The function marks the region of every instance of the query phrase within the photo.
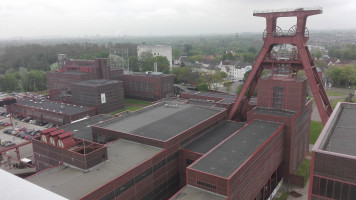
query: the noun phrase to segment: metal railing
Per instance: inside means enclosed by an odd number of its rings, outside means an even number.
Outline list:
[[[301,8],[285,9],[275,9],[259,10],[255,10],[254,9],[253,14],[270,13],[285,12],[305,11],[309,11],[318,10],[322,11],[322,7],[310,7],[308,8]]]

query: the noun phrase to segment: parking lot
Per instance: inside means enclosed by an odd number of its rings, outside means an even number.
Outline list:
[[[0,126],[0,136],[1,144],[14,143],[8,146],[0,145],[0,150],[8,149],[17,145],[23,144],[31,140],[30,136],[34,137],[40,131],[47,128],[46,127],[33,124],[16,119],[12,117],[0,116],[0,122],[11,124],[7,126]],[[0,161],[0,167],[5,170],[17,174],[13,171],[17,169],[13,167],[16,163],[19,164],[17,160],[16,162],[17,154],[16,149],[12,149],[7,151],[3,153],[3,157]],[[32,143],[25,145],[18,148],[21,159],[26,158],[32,160],[33,164],[33,154]],[[8,157],[11,156],[11,166],[9,166]],[[4,112],[6,108],[0,107],[0,112]],[[20,134],[22,134],[23,138],[20,137]],[[10,133],[3,133],[5,132],[12,132]]]

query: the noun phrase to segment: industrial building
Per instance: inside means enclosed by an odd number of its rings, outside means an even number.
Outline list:
[[[356,148],[355,144],[356,136],[356,125],[355,121],[356,117],[356,104],[348,103],[339,103],[335,108],[333,113],[326,124],[312,150],[312,159],[310,180],[309,189],[309,200],[324,199],[342,199],[349,200],[356,199]]]
[[[36,168],[43,171],[31,176],[28,180],[62,196],[72,199],[168,199],[173,195],[172,199],[195,199],[200,196],[216,197],[218,199],[252,199],[267,198],[285,181],[292,182],[297,180],[295,172],[308,150],[309,127],[311,111],[311,100],[306,100],[306,80],[268,77],[260,80],[260,90],[273,90],[276,86],[285,88],[279,101],[283,105],[267,104],[263,102],[272,102],[276,95],[258,96],[257,106],[248,113],[247,123],[226,121],[227,110],[221,107],[189,104],[190,100],[180,101],[173,100],[160,102],[133,113],[124,113],[117,117],[101,119],[104,115],[88,125],[84,120],[56,129],[43,131],[41,138],[34,139],[33,144]],[[91,128],[81,131],[76,129],[85,126]],[[302,94],[295,98],[289,98],[296,93]],[[58,142],[64,138],[71,142]],[[75,127],[75,123],[85,123]],[[75,132],[83,132],[75,137]]]
[[[144,73],[132,73],[123,75],[124,89],[124,93],[126,98],[140,99],[154,101],[162,99],[174,95],[174,89],[173,85],[174,81],[174,76],[169,74],[165,74],[153,72],[148,72]]]
[[[267,27],[263,36],[265,43],[241,91],[230,109],[224,106],[217,106],[216,101],[226,101],[227,106],[233,99],[195,94],[193,98],[198,96],[211,102],[193,101],[162,101],[135,112],[129,112],[90,126],[93,141],[74,137],[73,131],[60,128],[46,129],[33,143],[36,166],[40,172],[26,179],[67,199],[131,199],[156,200],[169,198],[173,200],[212,199],[220,200],[227,199],[259,200],[272,198],[283,182],[298,185],[304,184],[304,177],[295,174],[308,150],[312,100],[307,97],[307,79],[296,78],[295,72],[304,68],[323,122],[327,121],[332,110],[305,43],[308,39],[308,33],[305,24],[308,16],[322,13],[320,9],[297,9],[286,11],[254,11],[255,16],[266,17]],[[335,188],[341,187],[341,197],[353,199],[354,191],[353,150],[351,144],[346,151],[340,145],[353,135],[346,132],[356,128],[351,123],[354,105],[348,105],[341,110],[339,105],[326,127],[335,134],[327,140],[319,140],[314,149],[311,191],[310,199],[332,199],[327,195],[337,195]],[[166,75],[146,74],[142,75],[124,75],[125,95],[156,100],[169,96],[171,81],[173,90],[173,77]],[[292,53],[287,60],[275,58],[271,55],[272,47],[286,43],[297,46],[299,55]],[[297,17],[298,23],[287,32],[278,29],[276,25],[277,17]],[[258,86],[256,106],[249,107],[250,99],[256,86]],[[329,158],[322,155],[320,144],[328,144]],[[271,68],[272,74],[267,77],[260,77],[264,68]],[[290,68],[284,73],[278,75],[278,68]],[[154,89],[154,77],[161,87]],[[339,133],[348,136],[340,138]],[[325,130],[322,136],[329,135]]]
[[[58,57],[59,66],[61,67],[59,70],[47,72],[47,79],[49,94],[49,99],[58,101],[69,102],[71,101],[71,93],[70,84],[74,83],[88,80],[105,79],[120,80],[122,79],[123,71],[122,69],[111,69],[108,64],[107,59],[83,60],[77,59],[67,59],[67,56],[64,54],[59,54]]]
[[[81,82],[71,84],[72,100],[73,104],[81,105],[85,106],[94,107],[96,108],[99,114],[109,113],[114,111],[119,110],[124,108],[124,98],[123,83],[122,81],[102,79],[98,79],[96,80],[89,80]]]
[[[15,115],[20,115],[24,117],[30,117],[37,121],[50,123],[58,125],[62,125],[67,124],[72,122],[89,116],[93,116],[97,114],[97,112],[95,108],[70,104],[51,101],[43,99],[44,100],[31,100],[21,101],[11,105],[11,112]],[[9,105],[6,109],[10,109]],[[10,110],[7,111],[10,112]]]

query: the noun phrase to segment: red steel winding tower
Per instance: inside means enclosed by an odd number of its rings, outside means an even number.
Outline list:
[[[307,42],[309,38],[309,32],[306,26],[307,17],[312,15],[321,14],[323,10],[320,8],[299,8],[294,10],[260,11],[254,11],[253,16],[266,17],[266,28],[263,35],[264,44],[252,68],[250,73],[239,94],[227,118],[230,119],[246,120],[247,107],[258,80],[262,73],[263,69],[275,69],[281,66],[288,68],[290,76],[294,76],[298,70],[302,70],[304,69],[318,109],[322,121],[324,126],[332,112],[332,109],[322,83],[319,77],[313,60],[307,46]],[[295,46],[294,51],[289,55],[287,59],[279,59],[274,57],[273,47],[280,45],[287,45],[287,44]],[[297,23],[288,30],[283,30],[277,26],[277,17],[297,17]]]

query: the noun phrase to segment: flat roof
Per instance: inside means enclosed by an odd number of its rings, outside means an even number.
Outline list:
[[[64,129],[65,132],[71,131],[74,133],[74,137],[87,140],[89,141],[93,141],[92,134],[92,130],[91,126],[114,118],[113,116],[104,114],[99,114],[101,115],[96,115],[87,119],[79,121],[63,126],[62,126],[57,129]]]
[[[335,119],[328,119],[331,120],[336,120],[334,124],[328,128],[330,132],[328,136],[327,142],[324,146],[324,150],[349,155],[356,156],[356,144],[355,146],[356,138],[356,125],[355,121],[356,117],[356,104],[341,103],[339,108],[340,112],[335,117]],[[336,110],[333,112],[337,112]]]
[[[231,175],[240,167],[242,163],[250,157],[270,136],[282,126],[282,124],[271,122],[259,120],[255,120],[233,135],[226,141],[220,145],[215,149],[192,165],[191,168],[200,171],[218,176],[227,178]]]
[[[37,185],[69,199],[79,199],[108,183],[141,163],[159,153],[162,149],[121,139],[114,142],[107,144],[108,160],[91,168],[88,170],[83,170],[71,167],[64,164],[49,169],[29,177],[27,180]]]
[[[26,199],[47,200],[49,199],[54,200],[65,200],[68,198],[65,198],[48,190],[38,186],[30,182],[15,175],[0,169],[0,177],[4,184],[1,184],[1,199]]]
[[[204,154],[211,150],[211,149],[217,145],[222,141],[237,131],[245,125],[245,123],[238,122],[224,121],[204,135],[199,138],[186,146],[182,149],[186,150],[199,153]]]
[[[137,111],[127,116],[121,118],[117,118],[103,123],[97,126],[107,129],[122,132],[154,139],[162,141],[166,141],[173,137],[207,119],[223,111],[225,109],[211,108],[191,105],[189,104],[183,104],[168,102],[162,102],[157,104],[156,104],[139,111]]]
[[[102,79],[98,79],[94,80],[89,80],[73,83],[75,85],[79,85],[95,87],[100,86],[112,84],[118,83],[120,81],[116,80]]]
[[[212,102],[205,101],[193,100],[190,99],[186,102],[189,104],[204,106],[211,107],[216,105],[216,103]]]
[[[294,116],[297,113],[293,111],[284,110],[280,109],[269,108],[257,107],[251,111],[253,112],[251,113],[258,114],[262,114],[275,116],[282,117],[286,117],[290,118]]]
[[[227,197],[225,196],[220,195],[216,193],[215,193],[205,190],[190,185],[186,185],[183,190],[180,191],[178,195],[177,195],[171,200],[226,200]]]
[[[44,100],[33,100],[17,102],[16,104],[38,109],[42,110],[47,111],[71,115],[87,111],[92,110],[93,108],[71,104],[62,103],[43,99]]]
[[[188,91],[184,92],[184,93],[192,95],[196,95],[209,97],[220,98],[224,99],[226,98],[235,99],[238,97],[235,95],[220,93],[209,92],[193,91]]]

